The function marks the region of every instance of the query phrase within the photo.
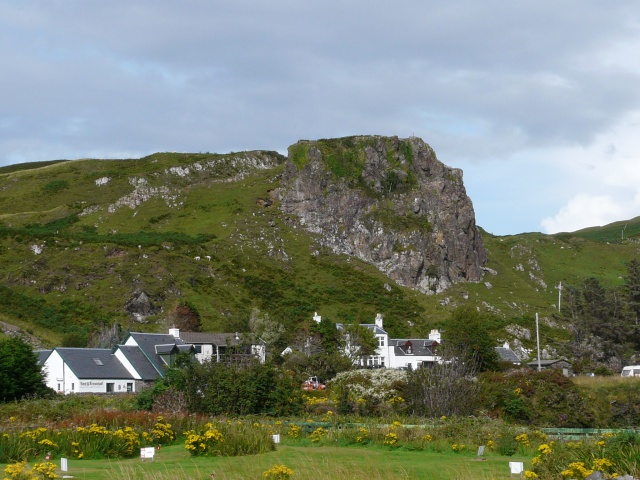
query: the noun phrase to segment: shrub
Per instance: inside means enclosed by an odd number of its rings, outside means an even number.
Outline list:
[[[388,409],[392,410],[404,407],[404,402],[399,402],[400,393],[406,384],[406,372],[389,369],[362,369],[339,373],[334,379],[329,382],[333,398],[337,406],[338,413],[343,414],[355,412],[365,415],[372,415]]]
[[[283,371],[271,364],[261,364],[256,361],[252,361],[245,364],[230,364],[214,362],[207,362],[203,364],[192,362],[181,368],[172,368],[164,380],[163,384],[154,389],[154,393],[162,392],[168,387],[184,395],[187,409],[192,413],[211,415],[245,415],[249,414],[292,415],[302,411],[303,401],[300,386],[289,372]]]
[[[263,453],[275,450],[275,446],[272,435],[271,430],[259,424],[249,425],[241,421],[227,422],[208,422],[202,427],[185,433],[185,448],[194,456],[236,456]]]
[[[480,406],[493,415],[501,417],[511,422],[543,426],[587,428],[595,426],[596,418],[594,405],[569,378],[563,376],[561,372],[550,370],[539,372],[527,368],[504,373],[485,373],[480,376]]]
[[[263,473],[263,477],[270,480],[288,480],[293,476],[294,472],[289,468],[284,465],[275,465]]]

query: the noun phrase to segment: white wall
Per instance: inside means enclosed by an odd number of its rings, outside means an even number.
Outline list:
[[[64,363],[57,351],[53,350],[43,365],[43,370],[45,373],[46,382],[47,386],[51,388],[57,392],[66,394],[69,393],[78,392],[79,387],[79,383],[78,379],[75,375]]]
[[[57,392],[66,394],[75,393],[107,393],[108,384],[113,384],[113,393],[125,393],[128,391],[135,392],[135,381],[132,379],[79,379],[67,365],[63,361],[58,352],[54,350],[48,357],[43,366],[43,370],[45,374],[45,384]]]

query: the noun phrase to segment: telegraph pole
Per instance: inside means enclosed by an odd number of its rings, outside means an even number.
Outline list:
[[[560,281],[558,288],[559,292],[558,306],[558,310],[560,313],[561,309],[561,299],[563,286],[562,288],[562,282]]]
[[[540,373],[541,369],[540,348],[539,327],[539,323],[538,314],[536,311],[536,327],[537,347],[537,354],[538,370]]]

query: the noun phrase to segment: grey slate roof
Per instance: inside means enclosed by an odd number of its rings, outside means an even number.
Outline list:
[[[37,356],[37,362],[38,366],[42,366],[51,353],[53,351],[51,350],[36,350],[35,352]]]
[[[387,332],[376,325],[374,324],[359,324],[359,326],[364,327],[372,331],[374,335],[383,335],[387,334]],[[346,326],[342,323],[336,323],[336,327],[342,330]]]
[[[375,335],[384,335],[388,333],[383,329],[374,324],[362,324],[360,325],[366,328],[367,328],[372,331]]]
[[[218,333],[196,332],[180,332],[180,338],[187,343],[203,345],[201,344],[208,344],[220,346],[234,346],[240,343],[241,338],[236,339],[236,334],[232,333]]]
[[[498,354],[501,360],[504,361],[516,364],[520,364],[522,362],[512,349],[504,347],[495,347],[495,350]]]
[[[139,333],[133,332],[129,334],[136,342],[144,354],[158,372],[163,372],[167,365],[159,353],[171,353],[169,352],[158,352],[155,346],[164,345],[172,345],[172,349],[176,345],[181,345],[185,344],[184,341],[169,334],[161,334]]]
[[[56,348],[55,350],[61,357],[67,365],[79,379],[133,379],[133,377],[113,354],[111,349],[77,348]]]
[[[143,381],[148,381],[157,379],[161,375],[138,346],[129,346],[121,345],[116,348],[118,348],[132,365],[133,367],[138,373]]]
[[[541,359],[540,361],[540,365],[541,367],[553,365],[557,363],[564,362],[570,365],[572,364],[567,359],[563,357],[564,358],[554,359]],[[527,364],[530,366],[537,366],[539,362],[535,359]]]
[[[155,353],[156,353],[160,355],[165,354],[169,354],[173,353],[176,349],[176,345],[174,344],[170,344],[168,345],[155,345]]]
[[[396,356],[403,356],[407,355],[416,356],[425,356],[434,355],[433,348],[438,343],[432,340],[420,339],[389,339],[389,345],[394,347],[394,352]],[[410,342],[412,353],[407,353],[407,343]]]

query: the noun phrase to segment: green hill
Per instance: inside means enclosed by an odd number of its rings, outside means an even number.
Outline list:
[[[258,308],[286,326],[290,339],[315,313],[342,322],[370,322],[378,312],[385,314],[385,325],[393,336],[423,335],[446,318],[455,307],[469,304],[495,314],[497,330],[512,322],[530,326],[536,312],[548,317],[557,309],[559,283],[572,284],[594,275],[610,286],[621,284],[626,262],[637,256],[640,218],[603,227],[556,235],[532,233],[502,237],[482,234],[488,254],[487,272],[480,283],[457,283],[443,293],[427,295],[397,285],[374,267],[350,256],[333,254],[280,210],[273,190],[278,188],[286,159],[276,152],[257,151],[225,154],[193,154],[159,153],[141,159],[56,161],[0,168],[0,321],[16,325],[40,338],[44,345],[56,345],[72,333],[88,335],[118,322],[125,329],[140,331],[164,331],[168,326],[167,315],[180,303],[189,305],[200,314],[204,331],[247,331],[251,309]],[[549,330],[549,339],[563,334]],[[626,224],[625,237],[621,238],[621,228]]]

